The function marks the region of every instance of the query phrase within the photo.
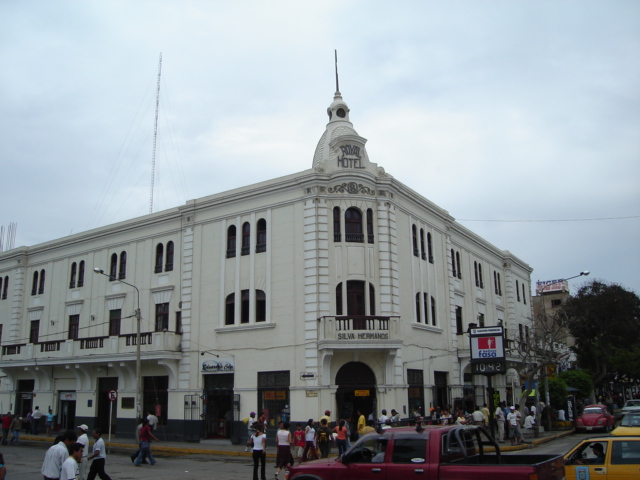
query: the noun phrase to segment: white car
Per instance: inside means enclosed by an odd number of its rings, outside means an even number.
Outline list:
[[[621,410],[624,415],[624,413],[633,412],[640,412],[640,399],[634,399],[630,400],[627,400]]]

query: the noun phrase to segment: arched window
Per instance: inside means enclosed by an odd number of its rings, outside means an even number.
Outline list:
[[[77,266],[76,262],[73,262],[71,266],[70,283],[68,287],[72,289],[76,287]]]
[[[474,267],[475,283],[478,288],[479,286],[478,267],[478,266],[477,262],[474,261]]]
[[[118,278],[121,279],[125,279],[126,277],[127,259],[127,255],[126,251],[122,251],[120,255],[119,270]]]
[[[363,243],[363,234],[362,213],[355,207],[348,208],[345,213],[345,240],[348,242],[354,242]]]
[[[343,315],[343,311],[342,292],[342,283],[339,283],[336,287],[335,296],[336,294],[336,315],[339,316]]]
[[[436,326],[436,304],[435,299],[432,295],[431,298],[431,324],[434,326]]]
[[[341,242],[341,226],[340,211],[340,207],[335,206],[333,210],[333,218],[334,238],[334,242]]]
[[[2,292],[2,299],[7,299],[8,288],[9,282],[9,277],[7,276],[5,276],[4,281]]]
[[[248,255],[250,252],[250,226],[249,222],[245,222],[242,227],[242,242],[241,255]]]
[[[266,322],[266,296],[264,291],[260,290],[256,290],[256,300],[255,298],[256,306],[256,313],[255,311],[256,318],[256,322]]]
[[[375,289],[373,285],[374,284],[369,283],[369,300],[370,310],[369,315],[376,315],[375,302]]]
[[[517,279],[516,281],[516,289],[517,297],[517,301],[520,302],[520,296],[519,283]]]
[[[267,225],[265,219],[259,219],[257,223],[257,232],[256,249],[256,253],[265,252],[267,245]]]
[[[480,263],[478,265],[478,274],[479,286],[482,290],[484,287],[482,270],[482,267]]]
[[[37,294],[38,285],[38,281],[39,275],[38,271],[34,271],[33,276],[32,284],[32,288],[31,295],[34,296]]]
[[[452,271],[452,275],[454,278],[457,277],[456,263],[455,260],[455,253],[453,249],[451,249],[451,255]]]
[[[155,263],[154,273],[158,273],[162,272],[164,256],[164,246],[161,242],[156,246],[156,250]]]
[[[457,275],[460,280],[462,277],[461,267],[460,258],[460,254],[457,250],[456,255],[457,274]]]
[[[249,323],[250,303],[250,294],[249,290],[241,290],[241,314],[240,323],[245,324]]]
[[[522,286],[522,298],[525,305],[527,303],[526,298],[525,289],[525,285],[523,281]]]
[[[422,321],[420,307],[420,292],[417,292],[415,298],[416,317],[416,321],[419,323],[423,322]]]
[[[84,261],[80,261],[79,265],[78,276],[77,287],[82,287],[84,283],[85,265],[85,261],[83,260]]]
[[[417,229],[416,224],[412,225],[412,237],[413,251],[413,255],[417,257],[419,256],[418,244],[417,235]]]
[[[429,312],[428,301],[428,295],[427,293],[423,293],[423,299],[424,317],[424,321],[425,325],[429,325],[428,316]]]
[[[235,321],[235,294],[231,293],[226,297],[225,308],[225,325],[233,325]]]
[[[113,281],[116,279],[117,271],[118,258],[116,253],[112,253],[110,263],[109,277],[109,281]]]
[[[369,245],[374,243],[374,238],[373,217],[373,213],[372,209],[368,209],[367,212],[367,231],[368,241]]]
[[[421,258],[424,260],[426,260],[425,244],[424,237],[424,230],[422,229],[420,229],[420,240],[421,254]]]
[[[434,263],[433,252],[432,237],[430,233],[431,232],[427,232],[427,241],[428,255],[428,259],[430,263]]]
[[[347,315],[357,315],[361,316],[366,315],[365,306],[365,297],[364,292],[365,282],[361,281],[351,280],[347,282]]]
[[[174,242],[170,240],[167,244],[166,256],[165,261],[165,271],[172,271],[174,266]]]
[[[43,268],[40,273],[39,286],[38,290],[38,294],[42,294],[44,293],[45,279],[45,271]]]
[[[236,256],[236,229],[235,225],[228,226],[227,235],[227,247],[226,258],[232,258]]]

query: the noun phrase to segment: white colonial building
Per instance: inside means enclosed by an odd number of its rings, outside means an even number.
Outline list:
[[[37,405],[43,411],[52,408],[62,429],[85,423],[108,428],[109,410],[113,407],[112,428],[121,436],[134,435],[136,369],[136,308],[141,307],[141,366],[144,411],[155,410],[163,423],[159,434],[191,440],[215,435],[237,439],[245,431],[239,420],[252,411],[267,410],[270,426],[282,418],[301,422],[331,410],[334,421],[358,409],[366,413],[394,408],[407,418],[414,409],[459,404],[487,403],[485,377],[471,374],[468,326],[504,326],[512,338],[532,319],[529,290],[531,267],[507,251],[502,251],[457,223],[446,211],[399,182],[369,158],[365,145],[350,121],[348,108],[338,91],[328,110],[329,121],[312,157],[310,170],[190,201],[186,205],[29,247],[23,247],[0,253],[1,408],[24,414]],[[492,381],[503,401],[518,384],[517,376],[496,375]],[[117,390],[117,400],[111,402],[107,394]],[[102,268],[107,276],[93,273]]]

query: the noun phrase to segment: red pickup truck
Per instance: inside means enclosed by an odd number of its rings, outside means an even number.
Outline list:
[[[340,458],[311,461],[290,468],[286,480],[402,480],[412,478],[436,480],[563,480],[565,475],[564,460],[561,455],[501,455],[497,444],[481,426],[429,426],[416,428],[410,427],[392,428],[369,434],[359,440]]]

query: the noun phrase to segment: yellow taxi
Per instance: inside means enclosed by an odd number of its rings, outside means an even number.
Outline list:
[[[565,455],[565,475],[567,480],[640,480],[640,436],[601,436],[584,440]]]
[[[624,415],[619,426],[612,431],[611,434],[616,436],[621,435],[640,435],[640,412],[629,412]]]

